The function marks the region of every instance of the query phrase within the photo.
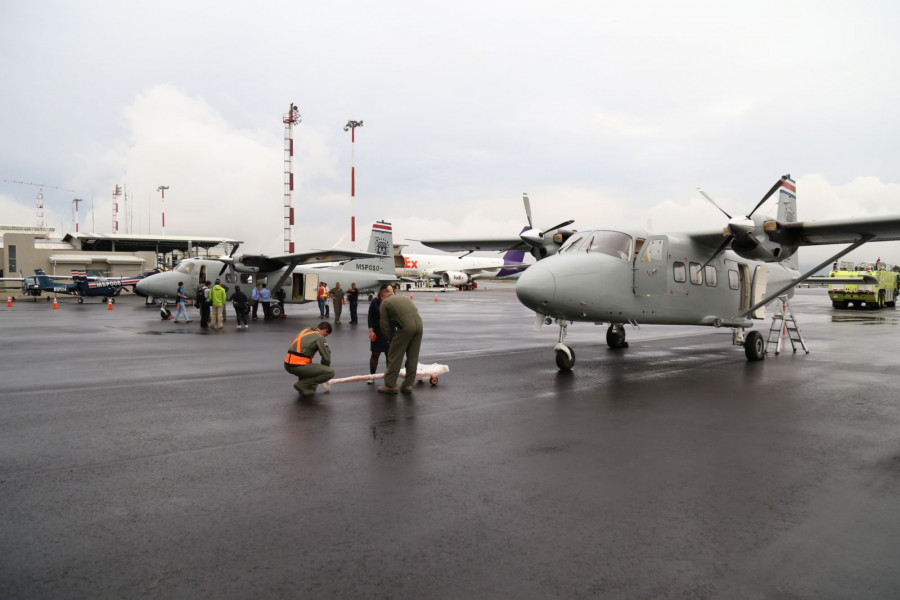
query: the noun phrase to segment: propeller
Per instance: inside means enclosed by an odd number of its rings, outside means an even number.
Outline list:
[[[754,235],[756,228],[756,224],[752,218],[753,214],[775,193],[790,176],[786,174],[781,177],[768,191],[748,214],[743,217],[733,217],[723,209],[701,188],[697,188],[700,194],[706,199],[729,219],[728,225],[723,231],[725,238],[712,255],[703,265],[703,269],[736,241],[743,244],[746,248],[750,249],[760,244]]]
[[[231,265],[233,269],[233,257],[240,245],[239,243],[235,244],[228,256],[229,257],[220,257],[219,260],[223,262],[223,266],[218,275],[218,277],[221,277],[227,268]]]
[[[572,232],[563,231],[562,228],[572,224],[575,220],[567,220],[542,231],[534,229],[530,201],[527,193],[523,193],[523,202],[528,223],[528,227],[520,234],[520,238],[531,247],[531,252],[534,257],[539,260],[551,254],[555,253],[554,245],[559,246],[570,236]],[[557,231],[559,232],[554,235],[547,235]]]

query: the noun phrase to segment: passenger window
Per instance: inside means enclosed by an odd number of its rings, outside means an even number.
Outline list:
[[[710,287],[717,287],[717,272],[715,267],[711,265],[707,265],[704,270],[705,274],[706,285]]]
[[[733,270],[729,270],[728,273],[729,287],[733,290],[739,290],[739,275],[737,271]]]
[[[689,263],[690,275],[690,280],[692,284],[699,285],[702,283],[702,279],[701,266],[699,263]]]
[[[680,262],[673,262],[673,274],[675,282],[682,283],[686,282],[686,271],[684,263]]]

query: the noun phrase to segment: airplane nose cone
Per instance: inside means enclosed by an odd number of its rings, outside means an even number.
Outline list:
[[[516,285],[516,294],[521,303],[531,309],[540,312],[549,303],[553,301],[556,290],[556,283],[554,275],[538,263],[523,272]]]
[[[147,280],[143,279],[139,281],[138,281],[135,287],[136,291],[137,291],[146,295],[148,293],[145,282]]]

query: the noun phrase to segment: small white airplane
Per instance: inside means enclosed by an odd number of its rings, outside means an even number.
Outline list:
[[[503,257],[457,256],[446,254],[412,254],[402,252],[403,245],[398,245],[395,254],[395,261],[398,277],[415,279],[431,279],[439,284],[469,289],[477,287],[477,280],[510,276],[519,273],[530,265],[522,262],[524,255],[523,251],[511,250],[506,252]]]
[[[179,281],[184,282],[185,295],[195,299],[201,281],[221,279],[229,295],[235,284],[247,284],[244,289],[248,296],[253,284],[264,281],[273,292],[283,285],[286,295],[286,303],[303,303],[316,301],[319,281],[325,281],[332,285],[340,281],[347,290],[354,281],[362,292],[373,295],[381,285],[397,281],[392,253],[392,228],[390,223],[380,221],[373,224],[367,253],[340,249],[307,251],[302,253],[270,257],[262,255],[243,255],[235,259],[231,257],[183,259],[173,271],[154,274],[138,282],[136,288],[139,293],[152,297],[175,299]],[[308,266],[314,264],[341,261],[347,261],[333,268]],[[280,316],[280,307],[273,301],[272,306],[273,316]]]
[[[730,220],[723,232],[710,231],[669,234],[656,234],[641,230],[614,230],[602,229],[579,232],[560,231],[548,240],[545,231],[534,235],[533,230],[507,242],[529,245],[541,260],[522,273],[515,287],[520,302],[536,312],[536,325],[555,323],[561,328],[555,350],[557,367],[569,371],[575,364],[575,352],[564,343],[568,324],[578,321],[609,325],[605,341],[612,348],[627,347],[624,324],[704,325],[733,328],[732,344],[743,346],[748,360],[763,360],[770,342],[757,330],[746,331],[758,319],[765,319],[765,306],[779,298],[786,304],[795,286],[849,252],[870,241],[891,241],[900,239],[900,216],[815,222],[797,222],[795,182],[786,174],[768,191],[747,216],[731,217],[702,192]],[[796,252],[801,245],[850,244],[806,273],[800,273]],[[421,241],[425,245],[441,249],[502,249],[510,247],[497,240]],[[755,213],[778,190],[779,196],[777,219]],[[774,318],[787,319],[786,312],[776,312]]]

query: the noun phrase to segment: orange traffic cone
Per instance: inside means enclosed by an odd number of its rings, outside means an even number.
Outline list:
[[[113,302],[112,298],[109,298],[107,308],[109,311],[113,310]]]
[[[57,297],[54,297],[52,309],[58,309],[58,306]]]
[[[412,294],[410,294],[410,298],[411,300],[414,299],[414,295]]]
[[[438,298],[436,295],[434,298],[434,302],[438,302]]]
[[[347,305],[347,300],[348,299],[344,298],[342,303],[343,305]]]
[[[11,296],[8,296],[7,305],[7,307],[12,307],[13,305],[13,301]]]

